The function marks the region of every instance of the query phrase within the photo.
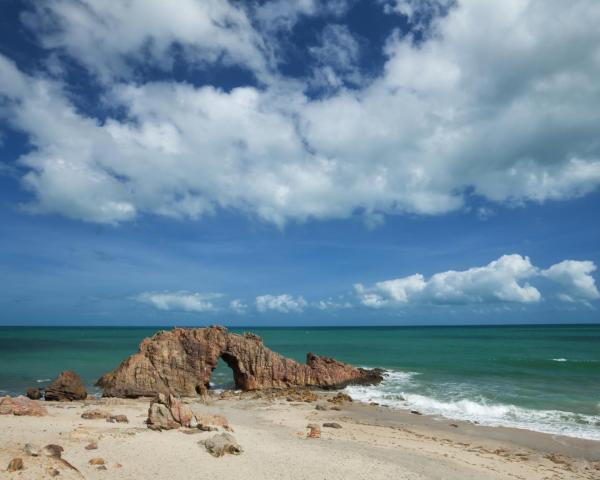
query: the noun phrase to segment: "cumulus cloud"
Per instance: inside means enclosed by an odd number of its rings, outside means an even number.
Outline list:
[[[135,300],[144,303],[149,304],[161,310],[177,310],[191,312],[209,312],[217,310],[214,300],[220,299],[223,295],[218,293],[199,293],[184,291],[167,292],[144,292],[136,296]]]
[[[162,70],[170,70],[177,55],[181,54],[186,61],[192,64],[220,61],[226,64],[241,64],[260,74],[267,72],[265,50],[262,39],[253,29],[245,11],[225,0],[179,0],[176,8],[158,0],[137,0],[106,2],[98,2],[90,0],[58,0],[52,2],[32,3],[33,10],[22,15],[23,21],[38,37],[44,47],[60,52],[73,58],[104,80],[133,75],[137,63]]]
[[[222,209],[234,209],[280,226],[291,220],[347,218],[358,213],[378,221],[389,214],[441,214],[463,208],[473,193],[495,203],[516,205],[583,196],[600,186],[600,144],[597,140],[597,126],[600,122],[600,58],[596,47],[600,42],[600,3],[593,0],[535,2],[519,0],[498,2],[462,1],[432,19],[424,35],[394,33],[385,44],[386,61],[381,75],[356,89],[338,88],[318,100],[305,95],[303,82],[290,81],[275,71],[256,14],[224,1],[186,1],[175,10],[160,2],[79,2],[61,0],[35,7],[25,21],[36,29],[45,48],[77,60],[106,83],[104,101],[116,114],[100,120],[76,107],[63,81],[20,72],[8,59],[0,57],[2,114],[14,129],[27,133],[32,150],[19,159],[23,184],[33,195],[27,209],[39,213],[56,213],[85,221],[117,224],[147,213],[192,220]],[[167,68],[175,44],[189,64],[224,62],[245,66],[266,80],[261,88],[247,87],[225,91],[170,81],[129,83],[132,66],[144,61],[154,68]],[[398,1],[387,3],[409,16],[418,2]],[[343,61],[350,65],[356,57],[346,53]]]
[[[528,257],[514,255],[505,255],[483,267],[476,267],[461,271],[448,271],[434,274],[427,280],[420,274],[379,282],[370,287],[359,284],[355,285],[355,289],[363,305],[374,308],[414,303],[439,304],[470,304],[503,302],[532,303],[540,301],[542,297],[539,291],[528,283],[522,281],[537,274],[537,270],[531,263]]]
[[[600,293],[597,288],[594,279],[591,274],[597,269],[595,264],[590,261],[582,261],[566,260],[551,266],[540,273],[545,277],[561,285],[565,290],[558,295],[562,300],[571,302],[578,301],[588,301],[600,298]]]
[[[308,304],[302,296],[297,297],[287,294],[282,294],[280,295],[264,295],[256,297],[256,307],[259,312],[276,311],[282,313],[300,313],[306,308]]]

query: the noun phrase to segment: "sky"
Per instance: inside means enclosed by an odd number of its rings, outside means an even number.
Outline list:
[[[0,325],[190,325],[273,326],[600,323],[600,293],[597,286],[600,245],[600,5],[596,0],[506,0],[498,3],[473,0],[180,0],[175,4],[156,0],[75,0],[31,1],[0,0]]]

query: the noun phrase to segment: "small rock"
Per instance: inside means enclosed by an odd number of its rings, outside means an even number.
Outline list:
[[[454,423],[453,423],[449,424],[449,425],[454,428],[458,428],[458,425]]]
[[[230,433],[221,433],[210,438],[199,442],[199,444],[203,444],[208,452],[215,457],[220,457],[227,453],[237,455],[243,451],[241,447]]]
[[[326,404],[322,402],[320,402],[315,405],[315,409],[321,411],[326,411],[328,408]]]
[[[17,458],[13,458],[8,465],[7,470],[9,472],[13,472],[21,470],[25,469],[24,468],[24,464],[22,459],[18,457]]]
[[[28,388],[26,391],[26,396],[31,399],[34,400],[39,400],[42,396],[42,394],[43,390],[39,388],[33,387],[32,388]]]
[[[40,455],[40,449],[37,447],[29,443],[28,443],[24,445],[24,450],[27,455],[36,457]]]
[[[333,397],[328,400],[330,403],[334,403],[341,404],[347,402],[353,402],[353,399],[347,394],[340,392]]]
[[[378,406],[381,405],[377,402],[370,402],[370,405],[373,406]]]
[[[410,413],[416,415],[422,415],[422,413],[416,410],[411,410]]]
[[[318,424],[309,424],[308,423],[307,428],[309,428],[309,433],[307,434],[307,438],[320,438],[321,434],[321,430]]]
[[[106,419],[107,422],[112,423],[129,423],[129,421],[126,415],[112,415]]]
[[[333,422],[325,422],[327,423],[323,423],[323,427],[330,428],[341,429],[342,427],[339,423]]]
[[[98,449],[98,444],[96,440],[93,440],[89,442],[85,447],[86,450],[93,450]]]
[[[53,458],[61,458],[64,449],[62,446],[54,444],[50,444],[43,447],[42,452],[45,456]]]
[[[215,427],[220,427],[228,431],[232,431],[227,418],[221,415],[215,414],[216,415],[207,414],[202,415],[198,415],[195,417],[195,421],[197,424],[197,428],[207,431],[215,430]]]
[[[107,467],[105,465],[101,465],[97,467],[97,470],[107,470]]]
[[[102,466],[105,465],[105,461],[103,458],[98,457],[90,459],[88,463],[91,465],[99,466],[102,465]]]
[[[330,409],[336,411],[341,411],[342,409],[339,405],[335,405],[330,408]]]
[[[115,463],[114,466],[114,468],[119,469],[123,467],[122,464],[118,463]]]
[[[60,475],[60,471],[55,468],[50,468],[52,469],[47,470],[47,472],[49,476],[54,477]]]
[[[83,413],[82,412],[81,418],[90,420],[97,419],[107,419],[111,417],[111,413],[106,411],[97,409],[92,409],[94,410],[89,410]]]

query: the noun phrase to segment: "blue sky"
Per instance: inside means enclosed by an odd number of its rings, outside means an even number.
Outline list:
[[[0,324],[151,324],[306,325],[461,324],[599,322],[600,295],[596,283],[600,252],[600,87],[595,79],[600,78],[600,5],[593,1],[507,2],[382,0],[280,1],[241,2],[181,0],[176,10],[155,1],[105,2],[84,1],[26,2],[3,0],[0,35]]]

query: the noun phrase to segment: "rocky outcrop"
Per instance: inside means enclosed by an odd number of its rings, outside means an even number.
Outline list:
[[[7,414],[5,415],[28,416],[44,416],[48,414],[47,410],[37,401],[22,396],[14,397],[7,396],[0,398],[0,415]]]
[[[63,371],[45,390],[45,400],[50,401],[63,401],[84,400],[87,396],[87,392],[79,376],[75,372],[69,371]]]
[[[308,354],[306,364],[301,364],[272,351],[264,346],[261,338],[249,332],[242,335],[230,333],[224,326],[193,329],[176,328],[170,331],[163,331],[141,342],[139,352],[128,358],[114,371],[103,376],[98,382],[104,396],[127,397],[153,396],[159,393],[167,394],[171,392],[184,396],[192,396],[208,389],[212,371],[216,368],[219,358],[223,359],[232,370],[236,388],[244,390],[274,389],[296,387],[341,388],[349,384],[374,384],[382,381],[382,372],[378,370],[365,370],[345,364],[331,358]]]

